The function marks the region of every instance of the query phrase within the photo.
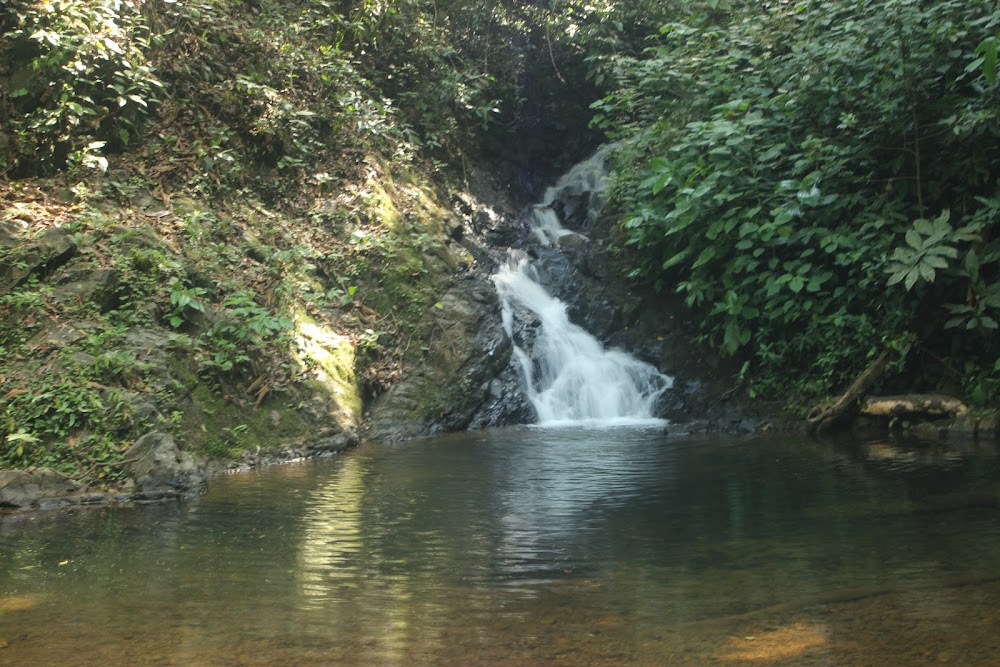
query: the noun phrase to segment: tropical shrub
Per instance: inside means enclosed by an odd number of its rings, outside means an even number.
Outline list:
[[[0,80],[9,90],[9,99],[0,98],[0,118],[11,116],[13,136],[5,138],[6,150],[0,153],[0,170],[24,173],[41,170],[51,171],[67,165],[107,168],[104,150],[119,150],[130,143],[161,96],[161,85],[147,57],[153,40],[138,3],[119,0],[47,0],[43,2],[13,0],[0,9],[0,62],[6,63],[6,71],[0,71]]]
[[[677,290],[703,317],[704,338],[730,355],[745,358],[760,387],[793,387],[801,396],[827,392],[846,381],[888,345],[910,350],[907,381],[933,384],[954,380],[984,401],[1000,388],[989,380],[1000,353],[995,331],[1000,321],[997,226],[1000,203],[1000,93],[996,78],[996,37],[1000,27],[1000,11],[988,0],[937,2],[859,0],[830,2],[808,1],[745,4],[724,18],[716,13],[694,13],[661,27],[655,45],[638,57],[620,57],[604,65],[616,78],[614,92],[595,104],[596,122],[614,136],[629,137],[621,163],[645,165],[640,169],[621,169],[614,199],[624,214],[623,230],[635,251],[632,275],[665,290]]]

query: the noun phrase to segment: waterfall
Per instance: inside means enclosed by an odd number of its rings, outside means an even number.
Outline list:
[[[576,235],[586,239],[582,234],[565,229],[553,207],[560,203],[564,215],[569,216],[574,214],[581,201],[585,200],[587,223],[593,222],[603,203],[603,194],[609,184],[605,164],[608,153],[618,144],[612,144],[601,149],[588,159],[574,166],[552,186],[546,189],[543,200],[530,209],[531,229],[543,246],[550,246],[565,235]]]
[[[654,367],[620,350],[604,348],[598,340],[569,319],[566,305],[548,293],[538,281],[537,273],[525,255],[513,252],[508,260],[492,278],[500,300],[503,327],[514,344],[514,356],[519,367],[527,396],[543,425],[584,423],[625,424],[652,420],[656,403],[662,393],[672,386],[672,378],[662,374]],[[566,212],[586,194],[589,217],[596,215],[606,183],[604,168],[605,148],[589,160],[576,166],[547,191],[544,200],[532,208],[533,232],[545,246],[556,242],[563,236],[576,233],[564,228],[553,207],[558,203]],[[525,340],[524,331],[531,332],[530,341]]]

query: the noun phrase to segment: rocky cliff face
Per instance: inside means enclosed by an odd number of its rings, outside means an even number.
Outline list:
[[[760,420],[754,409],[743,401],[731,398],[733,369],[727,367],[718,355],[695,344],[696,329],[683,302],[669,291],[660,294],[632,283],[624,277],[628,267],[614,215],[602,209],[601,194],[591,189],[600,177],[585,171],[557,184],[558,194],[549,189],[541,203],[550,207],[570,234],[559,232],[554,243],[531,231],[528,223],[534,205],[522,208],[519,213],[508,212],[515,222],[505,225],[504,246],[528,252],[542,284],[551,294],[566,303],[570,319],[587,330],[607,346],[621,349],[651,364],[674,378],[674,386],[661,397],[659,414],[688,429],[747,431],[755,429]],[[517,372],[509,367],[493,384],[505,396],[518,396],[520,379]],[[532,417],[530,408],[506,413],[502,419]],[[530,340],[532,332],[526,329],[514,334]],[[506,248],[495,248],[492,257],[505,256]],[[496,423],[476,419],[473,425]]]
[[[388,390],[371,401],[366,417],[366,437],[379,440],[396,440],[449,431],[484,428],[532,421],[533,415],[520,387],[516,371],[511,362],[511,346],[501,326],[497,296],[489,278],[508,249],[526,242],[527,227],[514,196],[495,176],[477,176],[468,190],[453,200],[451,234],[455,252],[459,248],[469,253],[474,261],[450,280],[441,296],[422,317],[424,328],[428,331],[419,354],[408,354],[405,373]]]
[[[697,345],[695,328],[682,301],[671,294],[661,294],[632,284],[624,278],[627,263],[617,247],[613,218],[600,216],[590,225],[576,227],[588,237],[564,236],[555,248],[532,245],[530,249],[543,284],[552,294],[567,303],[571,319],[590,332],[607,346],[620,348],[653,365],[674,379],[674,386],[664,394],[659,406],[660,415],[688,429],[742,431],[755,429],[759,419],[751,407],[740,401],[727,397],[733,370],[726,367],[718,355]]]
[[[450,287],[429,315],[433,332],[425,354],[396,386],[373,402],[369,414],[367,436],[377,439],[398,439],[447,431],[534,422],[536,415],[526,400],[519,371],[511,358],[511,344],[500,323],[499,304],[489,279],[512,247],[529,253],[543,286],[567,305],[570,318],[608,346],[621,348],[676,378],[659,403],[659,414],[690,429],[754,430],[758,420],[747,405],[727,398],[729,370],[722,366],[718,357],[693,346],[694,328],[681,301],[635,287],[625,279],[626,260],[616,246],[616,221],[600,212],[599,197],[585,188],[570,187],[551,205],[571,234],[563,234],[553,245],[530,229],[532,204],[519,206],[496,188],[485,187],[462,204],[463,242],[478,261]],[[533,334],[530,318],[515,333],[520,347],[529,349]]]

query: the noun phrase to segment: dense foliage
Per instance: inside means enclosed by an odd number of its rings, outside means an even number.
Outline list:
[[[736,360],[751,393],[806,399],[839,389],[885,349],[897,350],[894,380],[900,389],[952,389],[982,405],[1000,396],[1000,86],[997,75],[1000,12],[991,0],[777,0],[760,4],[735,0],[554,0],[544,3],[441,0],[10,0],[0,6],[0,318],[0,464],[56,466],[90,480],[118,476],[123,448],[154,422],[183,432],[188,397],[198,393],[224,434],[201,448],[222,455],[269,429],[261,405],[303,412],[298,393],[323,363],[304,359],[309,326],[340,335],[358,363],[327,354],[330,377],[340,369],[370,397],[390,385],[433,336],[430,317],[451,274],[472,261],[450,211],[473,160],[497,168],[527,197],[601,138],[622,140],[610,215],[618,214],[633,279],[682,296],[701,322],[704,341]],[[193,421],[188,444],[205,437]]]
[[[467,251],[450,242],[447,184],[490,132],[508,135],[519,122],[520,100],[514,91],[528,61],[517,50],[526,20],[518,6],[400,1],[338,3],[321,0],[14,0],[0,5],[0,240],[0,466],[53,466],[91,481],[120,476],[124,447],[157,424],[176,433],[187,447],[217,456],[252,444],[254,435],[275,429],[267,414],[284,413],[281,429],[290,429],[319,392],[310,383],[322,375],[375,394],[400,375],[404,355],[420,356],[431,327],[427,320],[452,272],[467,263]],[[358,388],[333,391],[354,415]],[[200,409],[213,416],[211,432],[196,423]]]
[[[546,31],[557,12],[519,3],[395,0],[337,3],[326,0],[151,0],[144,2],[125,0],[11,0],[0,11],[0,172],[20,177],[82,166],[106,169],[108,156],[140,144],[150,153],[181,152],[220,180],[245,181],[250,163],[307,176],[344,150],[378,150],[411,158],[418,153],[432,156],[448,167],[486,141],[501,147],[524,122],[525,87],[559,80],[554,49],[567,56],[564,30]],[[200,129],[187,143],[166,130],[181,127]],[[591,100],[579,99],[576,112]],[[156,134],[142,132],[158,123]]]
[[[616,194],[629,244],[636,249],[635,277],[647,279],[663,290],[677,290],[702,317],[705,339],[743,360],[752,391],[793,392],[804,398],[838,389],[887,347],[900,351],[900,377],[916,389],[963,388],[980,404],[1000,395],[1000,272],[1000,92],[996,64],[1000,14],[992,0],[801,1],[744,3],[728,11],[683,13],[661,27],[644,53],[601,59],[599,72],[614,79],[614,91],[596,104],[597,124],[628,141],[621,163],[645,165],[641,170],[623,169]]]

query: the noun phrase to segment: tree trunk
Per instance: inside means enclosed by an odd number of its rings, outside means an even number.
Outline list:
[[[959,400],[949,396],[934,394],[909,394],[909,395],[878,397],[866,397],[862,402],[860,408],[860,414],[881,417],[920,417],[929,418],[956,417],[968,413],[968,408]]]
[[[875,382],[879,380],[886,370],[888,355],[884,351],[865,371],[861,373],[842,396],[832,405],[820,404],[811,410],[808,419],[808,431],[811,434],[826,432],[837,423],[850,416],[856,411],[858,401]]]

